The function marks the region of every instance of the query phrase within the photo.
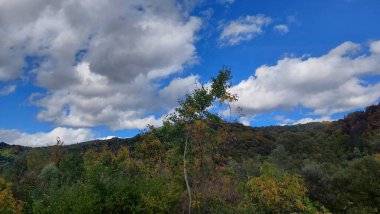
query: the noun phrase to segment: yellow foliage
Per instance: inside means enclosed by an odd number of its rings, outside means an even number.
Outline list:
[[[307,190],[302,181],[298,176],[285,173],[283,174],[278,171],[274,166],[267,164],[268,165],[263,164],[266,169],[262,170],[262,176],[253,178],[247,182],[247,184],[249,195],[248,194],[249,199],[248,206],[253,206],[262,211],[270,213],[275,212],[303,212],[307,207],[309,201],[304,199],[308,198],[306,196]]]
[[[21,203],[16,200],[13,196],[12,191],[12,183],[8,182],[7,182],[2,178],[0,178],[0,213],[5,214],[12,214],[21,213],[22,208]]]

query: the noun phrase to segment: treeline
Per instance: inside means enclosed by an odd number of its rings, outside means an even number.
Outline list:
[[[237,123],[226,123],[217,115],[210,112],[209,107],[217,103],[227,106],[238,98],[234,95],[228,93],[230,70],[222,70],[217,77],[212,79],[212,88],[200,87],[180,102],[174,114],[169,115],[163,126],[159,128],[151,127],[134,139],[126,140],[116,139],[68,146],[64,146],[58,142],[56,146],[30,149],[3,145],[0,151],[3,162],[0,169],[0,213],[261,213],[380,213],[380,106],[371,106],[364,112],[356,112],[337,122],[319,123],[292,126],[255,128],[247,127]]]

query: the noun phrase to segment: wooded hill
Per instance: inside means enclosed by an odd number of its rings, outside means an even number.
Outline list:
[[[175,114],[169,115],[163,126],[159,128],[152,127],[133,138],[125,139],[115,138],[107,140],[98,140],[69,145],[59,143],[55,146],[34,148],[11,145],[0,143],[0,213],[261,213],[380,213],[380,105],[369,106],[363,111],[355,112],[338,121],[288,126],[248,127],[238,123],[227,123],[217,116],[207,111],[208,107],[217,101],[225,103],[232,102],[237,98],[227,92],[230,75],[229,70],[222,70],[218,77],[212,79],[212,89],[200,88],[180,102]]]

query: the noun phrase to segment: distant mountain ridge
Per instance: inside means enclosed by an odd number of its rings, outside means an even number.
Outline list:
[[[361,135],[365,133],[372,133],[370,132],[380,133],[380,102],[379,104],[366,107],[364,111],[356,111],[348,114],[342,119],[337,120],[331,122],[329,128],[334,127],[340,129],[343,133],[351,135]],[[141,139],[141,135],[139,134],[133,137],[125,139],[116,137],[108,139],[102,140],[98,139],[79,143],[75,144],[65,145],[64,146],[73,148],[82,147],[86,148],[88,147],[101,146],[106,145],[110,146],[113,144],[120,145],[133,144],[137,142]],[[239,123],[230,123],[231,128],[236,130],[237,128],[245,131],[250,130],[264,130],[276,128],[283,129],[292,129],[292,127],[307,127],[313,124],[312,127],[319,123],[322,127],[326,125],[322,122],[310,122],[312,123],[294,125],[284,126],[279,126],[255,127],[245,126]],[[13,147],[17,147],[19,150],[26,146],[12,145],[8,144],[5,142],[0,142],[0,150],[7,148]]]
[[[367,135],[380,134],[380,104],[367,106],[364,111],[358,111],[350,113],[342,119],[326,123],[322,122],[314,122],[303,124],[284,126],[251,127],[238,123],[223,123],[229,133],[228,142],[220,149],[224,154],[238,157],[240,152],[244,151],[246,156],[257,154],[267,155],[276,147],[279,135],[286,132],[293,133],[301,133],[305,132],[311,135],[318,133],[324,133],[328,136],[334,133],[340,133],[344,135],[348,135],[347,145],[353,147],[365,147],[359,138],[363,135]],[[116,152],[122,146],[127,146],[133,148],[135,144],[141,142],[144,134],[139,134],[133,137],[125,139],[117,137],[103,140],[94,140],[63,146],[69,151],[86,151],[92,149],[99,151],[105,146]],[[29,150],[34,148],[17,145],[10,145],[4,142],[0,142],[0,166],[13,161],[16,157],[24,151]],[[41,149],[53,149],[55,145],[46,147],[38,147]],[[373,149],[380,151],[380,145],[376,145]]]
[[[352,112],[340,120],[329,122],[321,122],[284,126],[250,127],[236,122],[230,123],[221,121],[215,122],[195,121],[203,124],[196,133],[192,133],[194,139],[191,143],[193,158],[192,180],[199,179],[197,183],[193,182],[193,192],[202,181],[210,182],[204,185],[205,190],[214,184],[214,190],[223,187],[219,192],[211,192],[214,198],[223,197],[215,206],[219,208],[225,204],[238,211],[238,202],[244,200],[244,194],[239,192],[241,185],[257,188],[250,182],[263,182],[272,185],[274,177],[267,178],[263,167],[272,167],[275,177],[281,172],[283,176],[295,175],[291,179],[303,179],[297,185],[305,185],[308,197],[318,206],[325,206],[334,213],[378,213],[380,197],[379,191],[380,163],[380,104],[367,107],[364,111]],[[42,199],[47,200],[47,208],[61,202],[71,208],[75,204],[81,207],[83,203],[74,200],[79,197],[89,200],[91,194],[101,191],[106,193],[94,194],[94,203],[103,206],[96,198],[104,198],[113,203],[118,199],[123,199],[126,193],[131,190],[131,184],[136,185],[153,178],[157,179],[146,188],[146,183],[141,183],[141,195],[157,187],[157,181],[163,182],[162,190],[172,189],[174,180],[180,189],[176,198],[179,207],[186,192],[182,178],[182,149],[184,145],[184,134],[171,126],[164,126],[126,139],[116,138],[101,140],[95,140],[63,146],[59,145],[34,148],[7,144],[0,141],[0,176],[14,184],[14,195],[22,201],[26,201],[30,214],[36,203],[40,203]],[[202,163],[196,153],[202,151],[201,148],[207,148],[207,152],[199,153],[208,158],[203,158],[204,170],[202,175]],[[211,138],[201,134],[201,131],[215,136]],[[133,195],[132,199],[140,200],[140,195]],[[161,201],[162,197],[158,195],[156,201]],[[231,201],[227,200],[231,195],[235,195]],[[120,195],[114,196],[121,187]],[[35,200],[33,194],[40,194]],[[124,183],[128,188],[122,189]],[[288,185],[280,188],[288,189]],[[144,203],[138,201],[139,206]],[[125,201],[131,201],[129,197]],[[110,209],[117,205],[113,204]],[[215,183],[214,178],[218,178]]]

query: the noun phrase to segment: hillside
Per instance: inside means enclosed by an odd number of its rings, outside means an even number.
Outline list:
[[[362,138],[373,136],[380,134],[380,104],[367,107],[364,111],[358,111],[350,113],[343,118],[336,121],[328,122],[315,122],[303,124],[284,126],[251,127],[238,123],[225,123],[221,125],[229,134],[225,148],[219,148],[225,152],[236,150],[240,152],[245,151],[247,156],[257,154],[268,155],[273,148],[279,143],[279,139],[284,135],[291,133],[298,135],[305,135],[315,137],[321,137],[321,135],[326,138],[333,137],[334,134],[349,135],[347,142],[347,146],[356,146],[365,149],[369,149],[373,152],[380,152],[380,145],[371,145],[375,147],[366,146]],[[72,151],[85,151],[93,149],[100,150],[105,146],[109,147],[111,150],[116,151],[122,146],[134,147],[135,144],[143,141],[143,134],[139,134],[134,137],[125,139],[116,137],[104,140],[95,140],[68,145],[64,145],[65,149]],[[25,151],[32,149],[32,148],[15,145],[10,145],[4,142],[0,142],[0,151],[4,151],[0,155],[0,160],[15,157]],[[46,150],[52,149],[56,146],[45,147]]]
[[[350,114],[338,121],[288,126],[248,127],[238,123],[212,122],[196,122],[189,133],[192,142],[188,159],[188,170],[193,199],[191,207],[196,213],[226,213],[273,212],[288,210],[297,210],[307,213],[323,212],[374,213],[379,212],[380,192],[380,104]],[[186,204],[188,199],[182,174],[183,136],[177,127],[167,124],[163,127],[143,133],[133,138],[125,139],[114,138],[106,140],[96,140],[72,145],[31,148],[0,143],[0,177],[6,178],[0,182],[13,182],[12,192],[15,198],[26,213],[54,213],[58,210],[70,211],[79,213],[92,207],[94,211],[120,213],[128,212],[147,213],[181,212],[188,209]],[[271,188],[280,188],[277,196],[272,195],[255,197],[254,191],[275,191]],[[281,191],[294,195],[290,198],[283,198]],[[265,203],[265,210],[260,209],[255,204]],[[276,177],[271,177],[268,173],[277,173]],[[278,201],[272,201],[272,197],[279,197]],[[281,187],[281,182],[291,182]],[[285,191],[297,191],[292,193]]]

